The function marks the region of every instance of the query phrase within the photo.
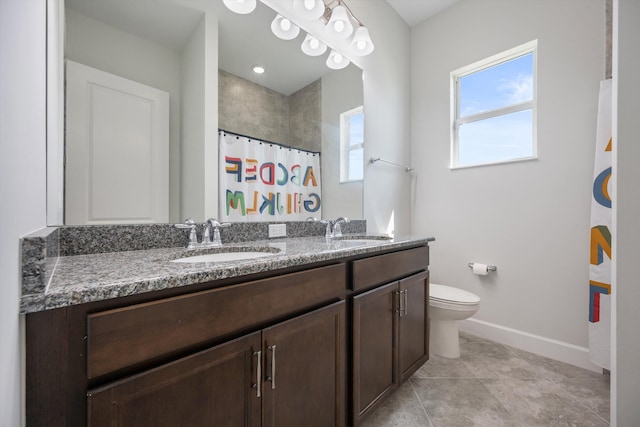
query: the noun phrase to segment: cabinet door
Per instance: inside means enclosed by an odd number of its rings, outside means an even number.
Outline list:
[[[428,324],[428,289],[428,272],[423,272],[401,280],[399,285],[400,293],[399,332],[398,344],[399,350],[399,364],[401,383],[407,379],[423,364],[428,360],[429,353]]]
[[[257,395],[258,379],[261,339],[257,332],[238,339],[101,388],[88,392],[88,426],[168,426],[260,426],[260,399]]]
[[[353,298],[353,399],[352,404],[354,425],[358,425],[361,418],[374,409],[390,394],[394,391],[398,384],[397,371],[397,314],[398,282],[396,281],[360,295]]]
[[[265,363],[265,376],[263,400],[264,425],[270,427],[320,427],[341,426],[345,425],[345,345],[345,303],[342,301],[263,330],[263,347]]]

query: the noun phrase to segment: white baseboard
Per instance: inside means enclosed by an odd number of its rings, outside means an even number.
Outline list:
[[[462,321],[458,322],[460,331],[536,354],[566,363],[596,372],[602,373],[602,368],[592,363],[589,359],[589,352],[587,348],[551,339],[506,327],[470,318]]]

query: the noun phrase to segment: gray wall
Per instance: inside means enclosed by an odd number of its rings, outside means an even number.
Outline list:
[[[370,55],[353,60],[365,71],[363,80],[365,121],[365,163],[364,214],[367,221],[367,230],[374,232],[394,232],[398,234],[409,233],[411,229],[411,211],[410,207],[412,175],[407,173],[403,169],[378,163],[371,164],[367,161],[372,157],[379,157],[402,164],[411,164],[415,162],[412,158],[410,142],[411,104],[411,78],[410,57],[411,34],[409,28],[386,1],[358,0],[349,0],[348,5],[354,13],[369,29],[371,37],[375,44],[375,49]],[[431,230],[429,235],[435,235],[437,230]]]
[[[599,82],[605,75],[605,0],[513,0],[463,0],[413,29],[412,42],[413,73],[412,86],[412,153],[417,175],[413,212],[413,228],[417,233],[436,235],[431,261],[431,281],[465,289],[481,296],[480,308],[473,321],[460,325],[485,336],[585,367],[596,369],[588,360],[588,268],[591,190]],[[538,160],[455,170],[449,170],[450,144],[450,71],[538,38],[538,109],[537,128]],[[497,264],[498,272],[489,276],[474,276],[467,265],[468,261]]]
[[[322,113],[323,117],[322,130],[322,172],[323,194],[332,196],[323,198],[323,218],[336,218],[343,216],[350,218],[361,218],[363,210],[363,181],[340,183],[340,152],[340,114],[363,105],[362,71],[353,65],[340,73],[329,73],[322,78]],[[367,118],[365,112],[365,123]]]
[[[46,34],[46,2],[42,1],[5,0],[0,3],[0,128],[0,284],[0,426],[20,426],[25,390],[22,386],[24,355],[24,318],[19,315],[20,281],[20,267],[19,238],[46,226]]]

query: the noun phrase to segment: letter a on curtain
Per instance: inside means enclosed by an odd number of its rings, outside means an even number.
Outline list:
[[[611,80],[603,80],[600,85],[594,167],[594,177],[592,189],[591,212],[589,283],[589,345],[590,359],[594,364],[610,370],[611,308],[611,280],[612,246],[611,235],[612,213],[611,186],[612,164],[612,87]]]

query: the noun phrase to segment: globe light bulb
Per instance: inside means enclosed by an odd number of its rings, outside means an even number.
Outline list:
[[[339,20],[334,23],[334,28],[336,32],[340,33],[345,30],[345,26],[344,22]]]
[[[320,44],[319,40],[315,39],[311,39],[309,42],[310,47],[315,50],[316,48],[317,50]]]
[[[285,18],[282,18],[280,22],[280,26],[283,31],[289,31],[291,28],[291,22],[289,19]]]

